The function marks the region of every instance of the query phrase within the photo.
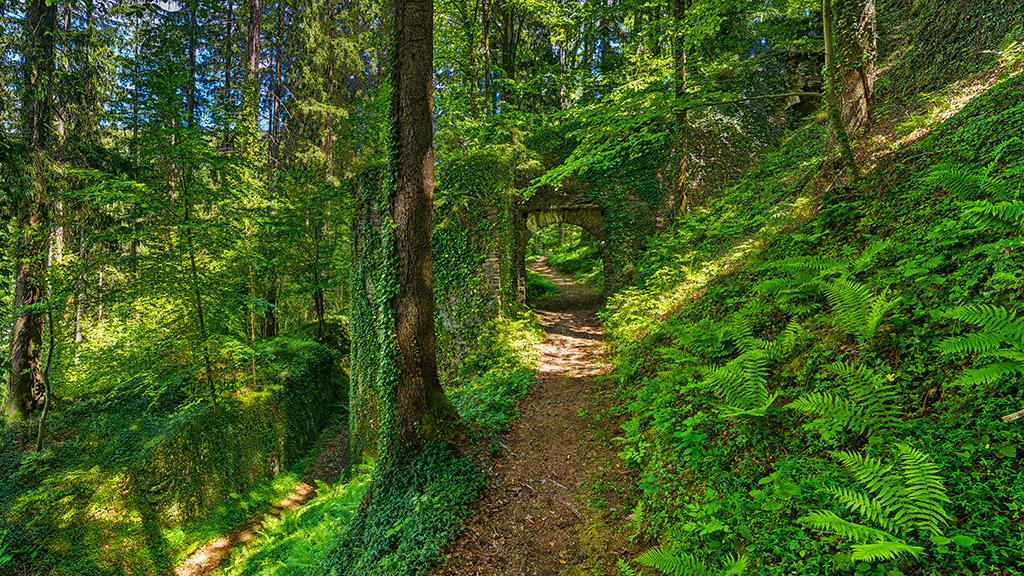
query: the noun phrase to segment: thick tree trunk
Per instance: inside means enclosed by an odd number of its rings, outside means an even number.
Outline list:
[[[433,0],[395,0],[395,66],[392,100],[392,145],[397,147],[390,166],[394,184],[390,209],[395,228],[395,256],[399,289],[392,301],[398,352],[399,383],[396,392],[397,440],[408,446],[419,446],[423,440],[449,440],[460,417],[445,395],[439,381],[437,369],[433,307],[432,236],[433,177],[432,114],[433,72]]]
[[[834,39],[834,49],[836,54],[839,95],[840,116],[848,132],[855,135],[859,130],[869,127],[873,105],[874,67],[877,51],[877,41],[875,0],[838,0],[835,7],[840,25]]]
[[[22,106],[23,139],[30,152],[32,165],[28,173],[31,180],[32,200],[26,203],[18,219],[21,234],[15,247],[17,265],[15,275],[15,319],[12,329],[10,355],[10,373],[2,410],[10,425],[24,421],[30,412],[40,408],[44,396],[41,369],[42,340],[44,315],[39,308],[26,308],[42,302],[45,283],[44,250],[48,202],[45,180],[50,169],[47,158],[53,126],[53,88],[55,61],[54,39],[56,30],[57,2],[34,0],[28,4],[25,15],[24,82]]]
[[[11,424],[24,421],[32,411],[41,408],[44,395],[41,371],[43,326],[45,314],[37,308],[25,312],[25,308],[43,302],[45,266],[42,260],[44,239],[41,233],[46,219],[46,203],[41,190],[37,190],[33,201],[19,220],[19,227],[24,231],[18,242],[18,256],[15,285],[15,313],[10,352],[10,371],[3,411]]]

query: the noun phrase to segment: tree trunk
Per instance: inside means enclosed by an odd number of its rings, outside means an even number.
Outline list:
[[[245,94],[243,96],[245,117],[244,122],[249,123],[254,133],[250,136],[255,137],[258,126],[260,80],[259,76],[261,52],[261,33],[263,10],[263,0],[249,0],[248,15],[246,62],[244,85]]]
[[[76,280],[74,324],[74,340],[75,344],[74,363],[77,367],[80,363],[80,354],[81,344],[83,340],[82,323],[85,300],[85,276],[84,272],[86,252],[86,231],[83,225],[79,231],[79,247],[78,252],[80,272]],[[134,257],[133,259],[133,269],[134,267]],[[133,241],[133,249],[135,245]]]
[[[490,37],[491,18],[493,7],[493,0],[486,0],[486,6],[484,11],[483,32],[484,58],[484,90],[487,107],[490,115],[496,114],[496,109],[495,92],[493,88],[492,72],[491,63],[492,59]]]
[[[395,391],[397,440],[405,446],[419,447],[423,441],[444,441],[450,439],[459,417],[440,385],[437,369],[433,307],[432,236],[433,177],[432,114],[433,72],[433,0],[395,0],[395,70],[393,79],[391,143],[397,153],[389,154],[393,188],[390,192],[390,210],[395,228],[395,263],[399,288],[391,303],[394,313],[399,375],[400,380]],[[400,448],[389,442],[385,446],[393,451]]]
[[[846,167],[851,182],[856,180],[859,173],[850,144],[847,130],[841,116],[837,92],[837,75],[835,59],[835,47],[833,35],[833,30],[831,0],[823,0],[823,23],[825,48],[826,82],[827,99],[832,126],[833,135],[840,147],[840,153]]]
[[[187,108],[189,120],[189,127],[194,130],[196,122],[196,80],[197,66],[196,62],[198,38],[198,24],[197,20],[198,0],[192,0],[189,15],[189,23],[188,68],[190,81],[186,88]]]
[[[875,0],[837,0],[835,11],[842,24],[834,35],[834,48],[837,65],[838,85],[841,90],[838,100],[841,119],[848,133],[853,134],[869,126],[873,103],[874,67],[877,51],[877,41]]]
[[[28,4],[25,15],[25,46],[23,56],[24,82],[22,106],[23,138],[31,156],[31,167],[28,171],[32,198],[24,207],[18,219],[21,234],[16,243],[15,302],[15,317],[11,337],[9,380],[2,409],[10,424],[24,421],[30,412],[40,407],[44,397],[41,369],[41,360],[44,313],[36,307],[26,312],[25,308],[42,302],[45,283],[44,245],[48,203],[45,180],[50,169],[47,158],[53,126],[53,86],[55,66],[54,36],[56,31],[57,3],[34,0]]]
[[[228,0],[225,10],[226,30],[224,64],[223,68],[224,82],[224,90],[222,102],[222,107],[226,113],[230,110],[232,85],[232,66],[234,58],[233,48],[234,46],[234,9],[233,0]],[[227,118],[231,115],[225,113],[224,132],[224,146],[230,145],[232,133],[230,127],[230,122]]]
[[[669,216],[677,219],[685,215],[689,207],[688,172],[689,139],[688,120],[688,110],[683,104],[687,89],[687,75],[686,24],[686,12],[689,8],[691,0],[673,0],[673,16],[678,30],[672,44],[675,77],[676,123],[675,152],[677,159],[672,197],[672,206]]]

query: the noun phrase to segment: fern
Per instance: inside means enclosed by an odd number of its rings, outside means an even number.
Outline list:
[[[710,369],[704,379],[704,384],[723,398],[723,412],[729,416],[750,415],[762,417],[777,396],[769,392],[767,386],[767,379],[771,371],[769,364],[771,357],[765,350],[758,348],[751,348],[723,366]]]
[[[656,569],[672,576],[705,576],[710,574],[708,568],[694,556],[685,554],[679,555],[671,552],[664,548],[654,548],[643,553],[637,558],[637,562]]]
[[[833,487],[828,490],[846,509],[859,515],[867,524],[858,524],[844,519],[830,511],[820,510],[802,517],[800,521],[819,529],[832,531],[843,538],[852,541],[853,559],[865,561],[895,560],[907,555],[917,556],[923,552],[923,548],[908,544],[904,539],[912,532],[928,531],[936,535],[942,535],[942,529],[951,519],[942,504],[949,502],[938,467],[929,455],[909,446],[897,444],[898,465],[887,464],[861,454],[850,452],[833,452],[833,456],[854,475],[863,490]]]
[[[832,373],[846,383],[844,390],[836,392],[824,392],[806,393],[786,406],[808,414],[821,415],[804,427],[815,431],[828,440],[840,430],[847,430],[859,435],[872,436],[887,432],[900,423],[895,390],[889,379],[862,365],[856,366],[841,362],[825,365],[824,370]]]
[[[896,560],[907,554],[917,557],[925,550],[921,547],[913,546],[901,541],[885,541],[868,544],[856,544],[852,546],[853,553],[851,558],[854,560],[871,562],[874,561],[889,561]]]
[[[672,553],[665,548],[655,548],[642,553],[636,560],[643,565],[651,567],[671,576],[709,576],[716,574],[723,576],[738,576],[746,570],[748,563],[746,556],[727,556],[723,568],[717,572],[710,569],[693,555]]]
[[[997,231],[1012,234],[1024,234],[1024,201],[1016,200],[994,203],[987,201],[982,201],[970,203],[963,214],[966,220],[979,227],[987,227]]]
[[[848,333],[868,339],[874,336],[885,316],[898,302],[898,298],[890,298],[888,290],[876,295],[869,286],[851,279],[857,274],[870,270],[877,257],[890,246],[887,241],[875,241],[866,247],[856,259],[844,260],[827,257],[809,256],[790,258],[764,266],[762,270],[776,270],[784,272],[787,276],[765,280],[756,285],[755,289],[767,295],[774,296],[778,305],[790,314],[799,315],[814,311],[819,305],[812,300],[818,299],[823,293],[836,315],[836,325]]]
[[[947,317],[963,321],[981,328],[982,332],[953,336],[945,339],[937,346],[940,352],[950,355],[977,354],[979,359],[988,358],[1000,360],[980,367],[967,369],[952,383],[956,385],[990,384],[1005,376],[1024,374],[1024,319],[1017,318],[1015,312],[1003,307],[984,304],[976,304],[955,309],[947,314]]]
[[[898,301],[898,298],[889,298],[888,289],[877,295],[865,284],[841,278],[825,284],[824,290],[835,315],[835,322],[838,327],[848,333],[867,339],[873,338],[884,317]]]

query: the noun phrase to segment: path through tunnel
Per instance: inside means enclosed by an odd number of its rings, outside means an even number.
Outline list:
[[[607,291],[609,275],[609,256],[605,241],[606,231],[601,207],[556,208],[521,212],[518,221],[518,236],[516,255],[520,301],[537,298],[536,280],[528,285],[527,259],[533,261],[539,258],[558,272],[590,284],[599,292]]]

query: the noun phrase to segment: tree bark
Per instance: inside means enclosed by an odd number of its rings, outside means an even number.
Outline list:
[[[876,9],[875,0],[837,0],[835,8],[840,25],[835,37],[833,48],[836,52],[838,85],[841,90],[838,100],[840,116],[848,132],[854,134],[870,125],[874,96],[874,66],[877,53]]]
[[[395,228],[395,261],[399,290],[392,300],[398,354],[399,382],[396,392],[397,439],[406,446],[419,447],[424,440],[443,441],[450,439],[459,417],[440,385],[437,368],[433,306],[432,236],[433,177],[432,114],[433,70],[433,0],[394,0],[395,65],[392,100],[392,145],[397,147],[391,155],[390,169],[394,188],[390,192],[390,210]]]
[[[685,25],[686,12],[689,8],[691,0],[673,0],[673,16],[678,29],[672,45],[675,77],[676,123],[675,152],[678,159],[675,168],[675,182],[673,187],[671,216],[677,219],[685,215],[689,206],[688,183],[688,158],[689,150],[688,109],[681,103],[685,99],[687,88],[687,58]]]
[[[25,15],[25,46],[23,54],[24,80],[22,107],[23,139],[31,157],[31,167],[28,172],[32,197],[19,216],[18,223],[21,234],[16,243],[15,316],[11,338],[9,379],[2,410],[10,425],[24,421],[32,410],[40,408],[44,396],[41,369],[42,340],[44,317],[42,310],[34,306],[42,303],[45,283],[44,248],[48,203],[46,179],[51,171],[47,157],[53,131],[53,84],[55,72],[55,53],[54,44],[58,3],[34,0],[28,4]]]
[[[856,180],[859,173],[850,144],[847,130],[841,116],[837,92],[837,75],[835,59],[835,48],[833,30],[831,0],[823,0],[823,23],[825,50],[826,80],[826,91],[830,117],[832,121],[833,134],[840,148],[840,154],[846,167],[851,182]]]
[[[260,83],[259,75],[261,54],[261,34],[263,10],[263,0],[249,0],[248,17],[245,81],[246,94],[243,96],[245,103],[246,122],[251,122],[252,130],[258,130],[259,101]]]

